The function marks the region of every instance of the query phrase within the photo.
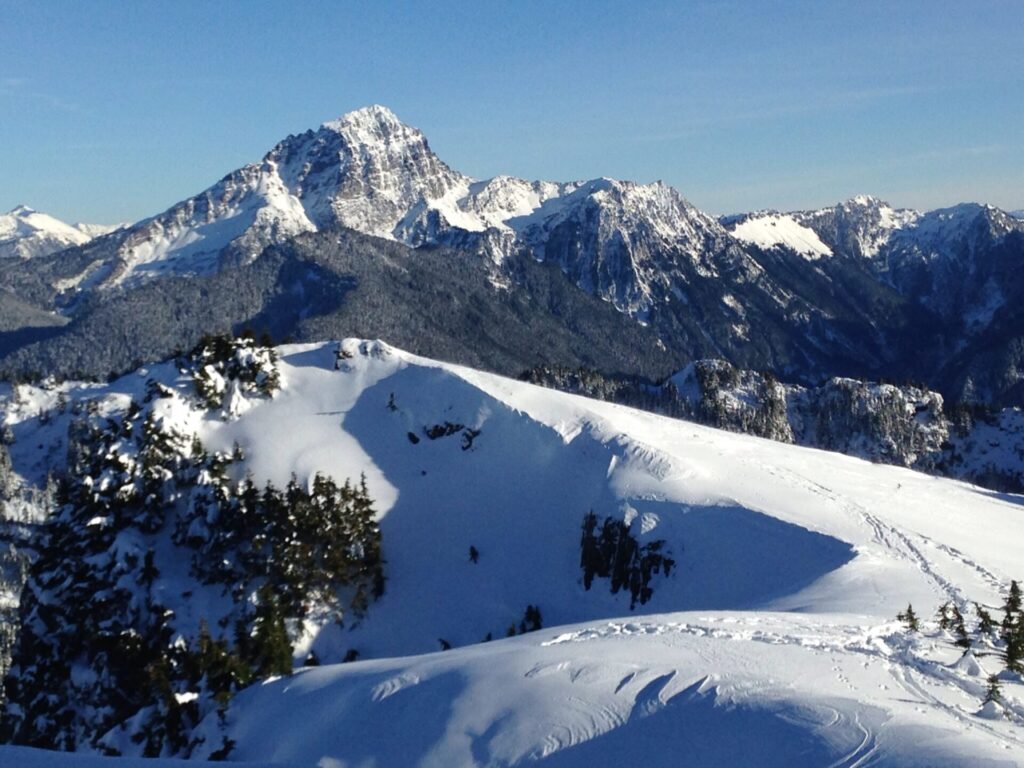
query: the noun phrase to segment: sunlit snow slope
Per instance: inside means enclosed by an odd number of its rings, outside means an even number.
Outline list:
[[[360,625],[313,627],[298,651],[333,663],[354,649],[364,661],[309,669],[244,691],[230,707],[232,759],[314,766],[515,765],[544,757],[552,766],[643,765],[907,765],[1014,764],[1024,760],[1024,684],[1004,680],[1004,710],[981,709],[985,678],[1001,666],[983,644],[965,658],[928,619],[949,599],[970,615],[972,600],[996,607],[1011,578],[1024,576],[1024,499],[837,455],[714,430],[416,357],[379,343],[348,340],[336,362],[336,344],[282,347],[282,389],[273,399],[235,402],[234,417],[205,416],[198,428],[205,445],[228,450],[238,441],[254,478],[280,483],[320,471],[342,478],[364,473],[382,516],[388,590]],[[669,577],[655,576],[651,601],[630,611],[628,594],[612,595],[604,579],[585,592],[580,571],[580,524],[587,511],[632,521],[641,541],[663,539],[678,564]],[[38,392],[7,414],[17,436],[11,457],[26,478],[42,472],[60,424],[35,425]],[[174,381],[172,366],[162,365],[91,393],[140,392],[148,374]],[[541,608],[544,630],[501,640],[529,604]],[[910,601],[926,621],[922,634],[909,634],[892,617]],[[431,426],[460,425],[449,437],[428,438]]]

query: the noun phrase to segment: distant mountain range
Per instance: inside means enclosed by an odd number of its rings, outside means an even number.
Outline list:
[[[15,257],[26,259],[45,255],[86,243],[95,238],[113,231],[119,227],[82,223],[68,224],[47,214],[36,211],[21,204],[6,214],[0,214],[0,259]]]
[[[749,369],[769,370],[784,379],[815,385],[834,375],[921,381],[949,398],[1024,404],[1017,369],[1024,365],[1023,283],[1015,266],[1024,256],[1024,221],[991,206],[969,204],[928,212],[901,210],[866,195],[818,211],[752,213],[718,219],[696,209],[670,186],[603,179],[559,184],[501,176],[479,182],[452,169],[433,153],[424,135],[381,106],[367,107],[277,144],[261,161],[232,172],[205,191],[141,222],[30,260],[5,257],[0,282],[0,369],[10,375],[53,372],[104,375],[192,343],[203,331],[248,326],[299,339],[350,335],[379,336],[419,352],[511,373],[539,364],[579,365],[660,379],[695,359],[717,357]]]

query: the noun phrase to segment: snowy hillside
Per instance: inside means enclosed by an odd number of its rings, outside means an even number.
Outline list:
[[[74,246],[84,244],[97,237],[112,231],[117,227],[91,224],[78,224],[70,225],[44,213],[35,211],[25,206],[19,206],[9,212],[0,216],[0,259],[14,257],[26,259],[38,256],[42,256]]]
[[[227,473],[283,488],[293,474],[303,486],[318,472],[340,481],[363,474],[379,517],[386,589],[362,616],[345,614],[343,624],[313,614],[291,630],[296,665],[312,654],[324,665],[357,657],[356,663],[310,669],[241,691],[221,723],[212,713],[196,732],[209,736],[195,756],[232,741],[231,759],[299,765],[518,765],[544,756],[553,765],[597,765],[619,760],[647,765],[808,765],[1014,764],[1024,752],[1024,687],[1018,674],[1001,678],[1003,704],[982,706],[988,676],[1001,670],[997,640],[978,632],[975,600],[997,614],[1011,579],[1020,576],[1024,518],[1020,498],[823,452],[722,432],[409,355],[377,341],[280,347],[280,389],[271,397],[210,371],[205,406],[196,396],[193,381],[166,363],[102,386],[16,387],[0,405],[14,438],[10,451],[14,469],[25,482],[39,485],[66,453],[69,423],[82,411],[118,422],[149,390],[156,425],[176,441],[239,456]],[[205,617],[214,633],[225,605],[213,586],[191,577],[168,528],[125,529],[114,552],[143,552],[151,541],[157,567],[144,594],[172,610],[173,629],[188,637]],[[673,565],[648,575],[650,592],[637,600],[598,573],[586,590],[580,530],[588,514],[626,524],[618,540],[671,559]],[[946,601],[966,615],[973,650],[966,656],[931,618]],[[104,456],[108,467],[132,467],[127,431]],[[909,632],[893,618],[911,602],[922,619],[922,632]],[[89,481],[99,494],[120,493],[116,472]],[[115,734],[103,742],[131,753],[132,742]]]

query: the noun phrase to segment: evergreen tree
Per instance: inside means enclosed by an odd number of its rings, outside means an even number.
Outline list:
[[[536,631],[542,629],[543,624],[540,609],[536,606],[532,605],[528,605],[525,612],[523,622],[524,632]]]
[[[1007,613],[1020,614],[1022,610],[1022,591],[1017,581],[1012,579],[1007,599],[1004,605],[1004,609]]]
[[[897,620],[901,621],[905,623],[908,631],[916,632],[920,630],[919,620],[910,603],[908,605],[906,611],[902,612],[897,615]]]
[[[293,665],[292,648],[285,626],[284,617],[280,607],[277,595],[269,584],[265,584],[258,590],[258,599],[252,624],[251,642],[246,650],[248,654],[248,660],[257,677],[264,677],[291,674]]]
[[[1004,645],[1003,650],[1003,658],[1005,666],[1008,671],[1024,675],[1024,622],[1019,621],[1006,630],[1005,629],[1002,637]]]
[[[583,571],[583,583],[586,590],[590,589],[595,575],[607,575],[602,572],[605,559],[599,546],[595,532],[597,524],[597,516],[591,511],[584,516],[582,526],[581,549],[581,557],[580,564]]]
[[[983,703],[993,702],[1002,703],[1002,697],[1000,681],[998,675],[992,674],[987,679],[987,684],[986,694]]]
[[[105,416],[95,404],[80,410],[69,431],[68,472],[57,484],[58,505],[32,541],[37,555],[28,572],[18,615],[22,626],[4,687],[10,702],[2,722],[5,739],[46,748],[110,750],[129,737],[146,755],[189,754],[195,746],[191,732],[208,713],[222,710],[231,696],[258,676],[286,674],[293,668],[288,622],[306,617],[310,610],[362,613],[384,589],[380,531],[364,477],[357,485],[316,476],[309,491],[293,480],[283,492],[269,484],[261,491],[249,477],[233,482],[230,456],[208,452],[197,439],[169,428],[165,399],[181,397],[174,390],[148,385],[146,402],[129,404],[122,415]],[[196,588],[220,588],[235,607],[217,619],[220,627],[234,626],[233,644],[201,622],[196,637],[183,637],[173,612],[159,603],[158,544],[170,543],[191,554]],[[164,531],[170,532],[171,542],[160,542]]]
[[[975,609],[979,619],[978,629],[981,634],[986,635],[991,635],[995,630],[995,622],[991,614],[986,608],[975,602]]]
[[[676,561],[662,552],[665,542],[661,540],[653,541],[641,546],[624,522],[607,517],[601,527],[600,535],[596,534],[597,516],[591,511],[584,516],[581,541],[581,564],[584,588],[589,590],[595,576],[610,579],[610,588],[613,595],[623,589],[628,589],[631,596],[630,609],[634,608],[637,603],[645,604],[654,593],[650,585],[653,575],[663,572],[667,577]]]
[[[948,601],[939,606],[937,613],[938,626],[942,630],[947,631],[953,628],[954,622],[952,611],[952,602]]]
[[[1022,596],[1020,586],[1016,580],[1012,580],[1008,595],[1003,605],[1004,617],[1001,624],[1001,637],[1005,642],[1009,642],[1009,640],[1015,632],[1017,627],[1022,621],[1021,615],[1022,607]]]
[[[1022,616],[1022,596],[1020,587],[1017,581],[1013,580],[1003,607],[1004,616],[1000,628],[1000,638],[1004,644],[1003,651],[1003,658],[1007,670],[1017,673],[1024,673],[1024,616]]]
[[[970,638],[966,629],[964,618],[958,606],[954,604],[951,610],[951,621],[953,631],[957,638],[955,642],[957,646],[969,649],[971,645]]]

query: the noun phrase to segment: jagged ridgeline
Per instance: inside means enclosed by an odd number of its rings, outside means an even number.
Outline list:
[[[340,481],[318,474],[303,483],[294,477],[284,488],[258,483],[243,472],[241,449],[229,454],[205,450],[195,427],[202,418],[228,418],[243,398],[272,397],[279,385],[275,353],[247,338],[208,337],[179,362],[195,384],[193,393],[149,380],[142,402],[85,401],[70,428],[67,472],[60,478],[57,507],[31,543],[35,553],[21,597],[19,633],[5,685],[8,700],[3,724],[6,740],[41,747],[188,756],[201,741],[191,731],[210,712],[223,712],[233,693],[255,680],[292,670],[294,645],[310,624],[356,623],[385,588],[380,529],[366,482]],[[204,744],[204,755],[225,757],[231,743]]]

